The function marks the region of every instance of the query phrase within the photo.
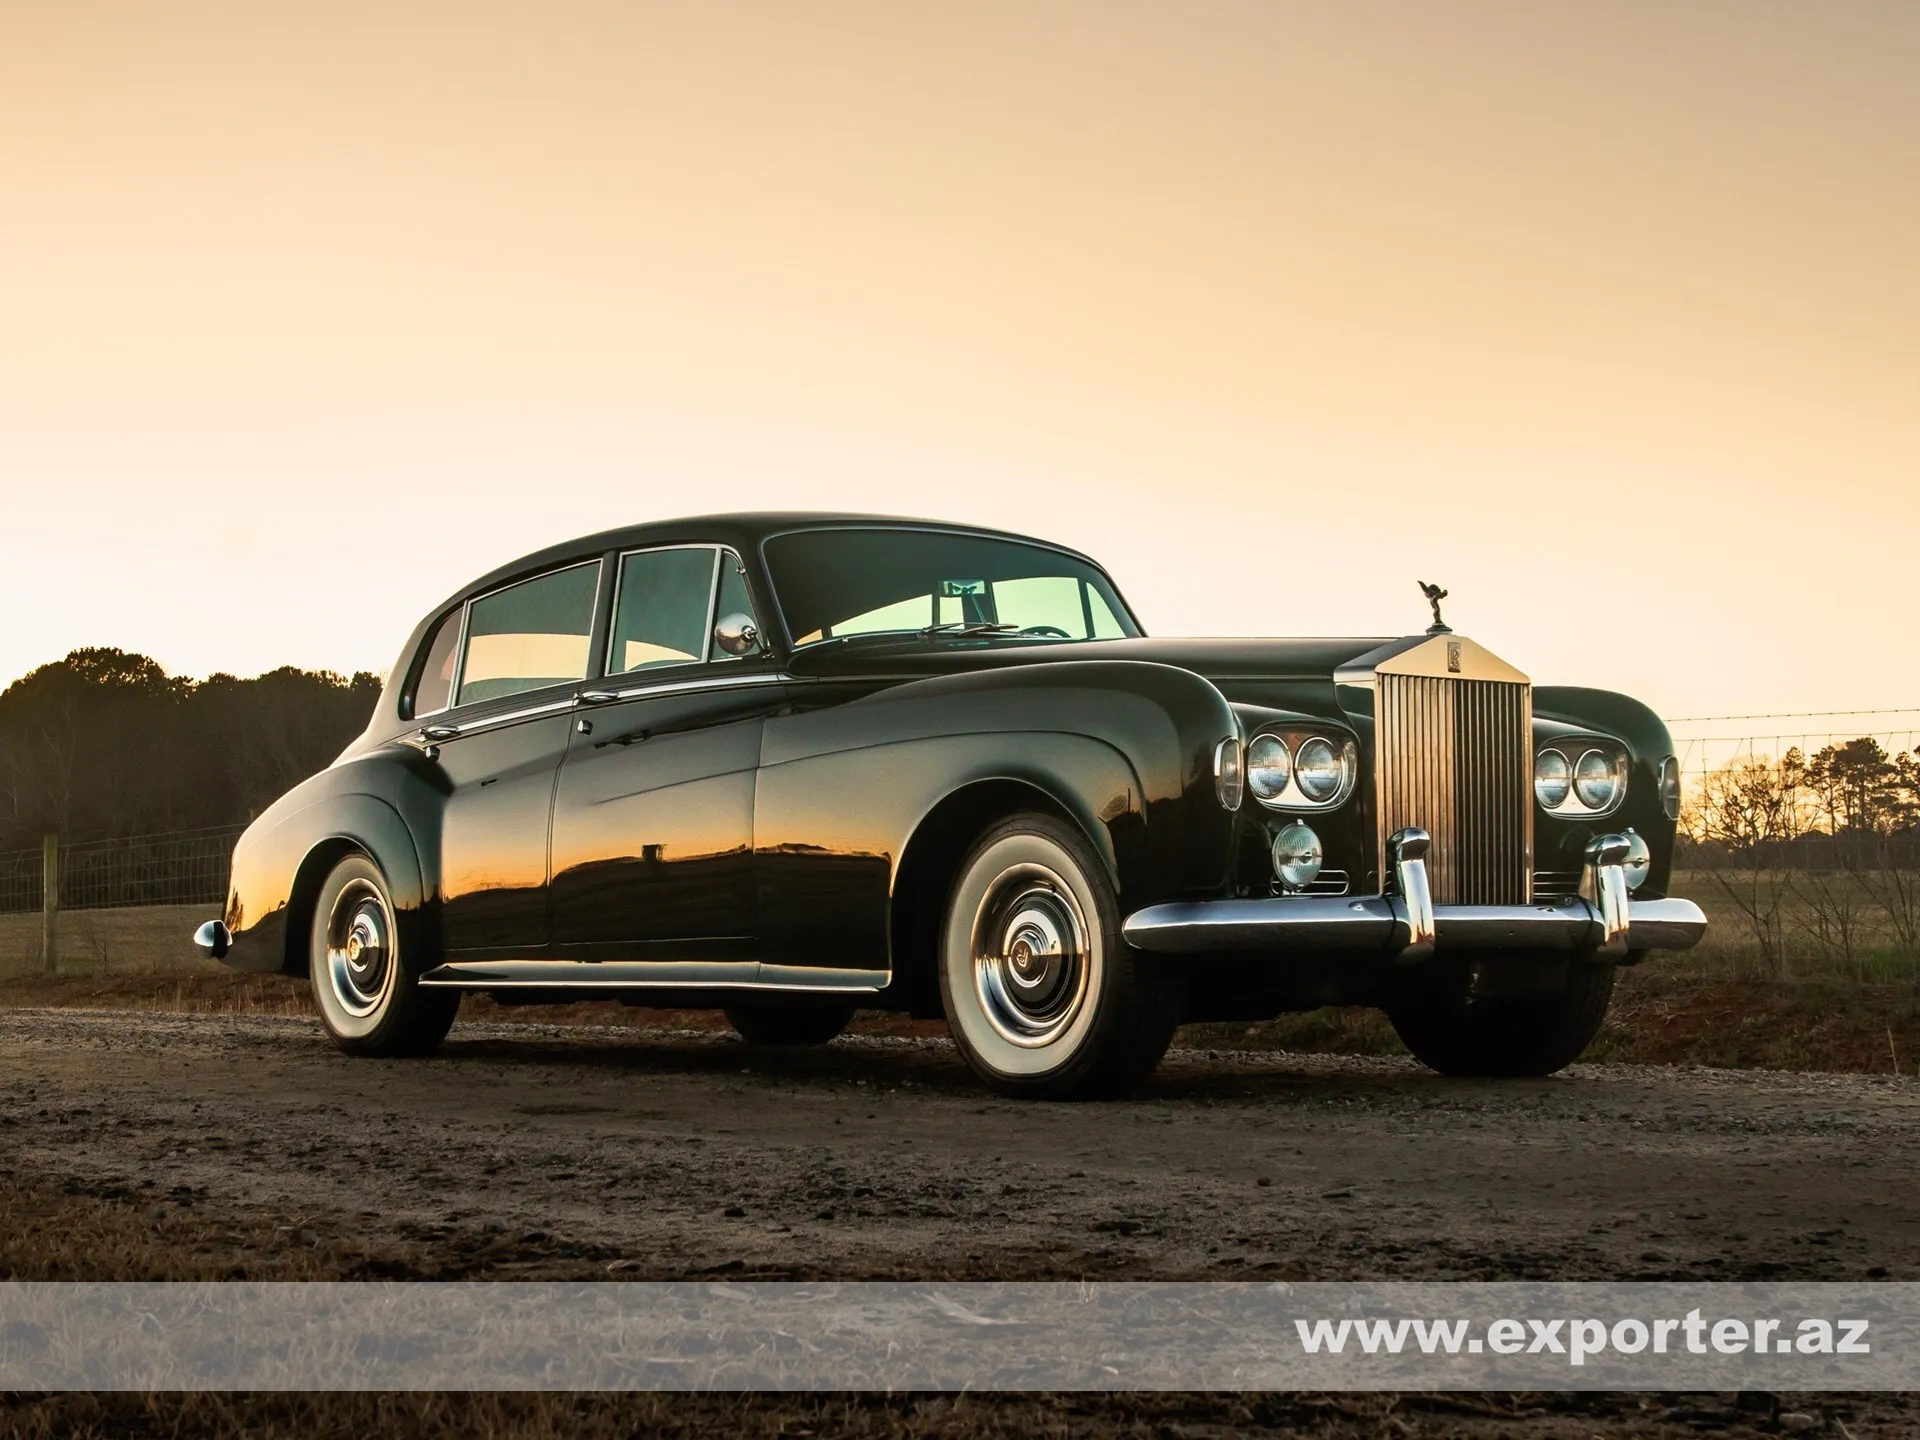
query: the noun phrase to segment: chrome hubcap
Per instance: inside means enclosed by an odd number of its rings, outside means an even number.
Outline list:
[[[327,971],[334,998],[347,1013],[360,1018],[371,1014],[381,1005],[391,985],[395,961],[392,942],[393,924],[391,912],[383,895],[369,882],[357,880],[348,884],[335,901],[328,925]]]
[[[987,890],[973,928],[972,964],[975,986],[984,1015],[1001,1038],[1025,1048],[1041,1047],[1057,1039],[1074,1023],[1085,1001],[1088,978],[1089,931],[1077,900],[1060,876],[1040,865],[1021,865],[1004,872]]]

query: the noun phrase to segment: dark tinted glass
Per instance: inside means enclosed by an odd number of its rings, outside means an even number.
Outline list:
[[[1045,547],[983,537],[910,530],[869,529],[798,532],[769,539],[764,548],[779,603],[797,646],[846,634],[918,630],[932,625],[996,624],[1056,638],[1090,639],[1139,633],[1106,577],[1085,562]]]
[[[428,640],[415,685],[411,714],[416,717],[426,716],[445,709],[450,705],[457,645],[463,611],[458,608],[442,620]]]
[[[526,581],[471,602],[459,695],[462,704],[583,679],[586,673],[593,607],[599,569],[596,561]]]
[[[689,664],[706,658],[706,625],[713,584],[716,552],[708,547],[639,552],[623,557],[606,671],[611,675],[660,666]]]

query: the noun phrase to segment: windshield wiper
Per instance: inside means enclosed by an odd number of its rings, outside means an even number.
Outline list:
[[[982,635],[1016,633],[1021,627],[1010,623],[970,622],[949,622],[914,630],[886,630],[866,631],[848,635],[837,635],[813,642],[800,648],[809,651],[826,646],[887,641],[898,643],[924,639],[963,638]]]
[[[1021,628],[1011,623],[977,622],[948,622],[927,627],[917,632],[918,637],[927,638],[942,636],[963,637],[986,634],[1000,634],[1016,632]]]

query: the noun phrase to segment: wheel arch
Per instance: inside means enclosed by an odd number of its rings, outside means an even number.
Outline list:
[[[309,844],[296,867],[289,890],[283,937],[282,973],[299,976],[308,968],[308,942],[316,901],[328,874],[346,855],[363,854],[381,871],[389,890],[402,943],[401,953],[416,962],[432,955],[436,940],[424,900],[421,870],[413,837],[399,814],[383,800],[359,794],[332,802],[334,825]]]
[[[1009,775],[974,780],[946,794],[922,816],[915,826],[896,866],[889,913],[889,944],[892,958],[894,1001],[920,1019],[942,1016],[936,960],[948,894],[966,853],[990,826],[1018,813],[1045,813],[1071,826],[1089,842],[1117,887],[1118,867],[1108,829],[1047,786],[1031,778]]]

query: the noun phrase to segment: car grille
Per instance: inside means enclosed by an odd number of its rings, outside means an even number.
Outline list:
[[[1376,678],[1377,797],[1383,875],[1391,870],[1386,839],[1402,827],[1417,826],[1430,832],[1429,878],[1435,902],[1453,904],[1523,904],[1530,899],[1532,838],[1530,686],[1520,683],[1380,673]]]
[[[1583,876],[1580,871],[1534,871],[1532,895],[1537,899],[1556,899],[1574,896],[1579,893]]]
[[[1271,894],[1302,894],[1309,895],[1342,896],[1348,893],[1350,886],[1350,878],[1347,871],[1333,868],[1321,869],[1315,880],[1298,891],[1285,891],[1277,880],[1272,883]]]

